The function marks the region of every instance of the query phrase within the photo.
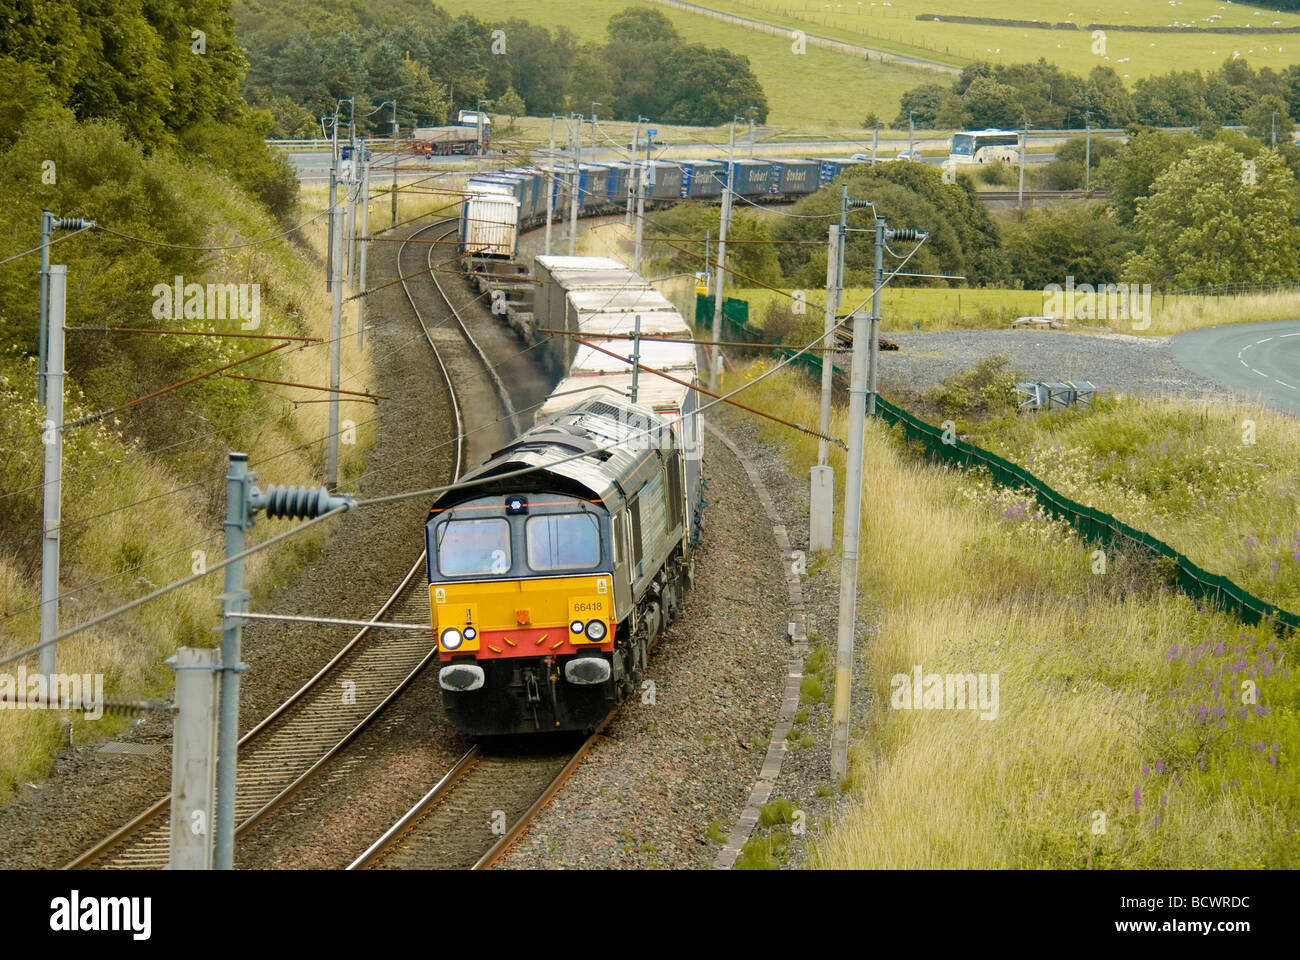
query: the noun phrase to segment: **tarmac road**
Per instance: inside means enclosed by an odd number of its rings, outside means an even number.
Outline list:
[[[1219,326],[1179,334],[1172,338],[1173,354],[1181,364],[1200,376],[1214,381],[1231,391],[1270,404],[1293,414],[1300,415],[1300,319]]]

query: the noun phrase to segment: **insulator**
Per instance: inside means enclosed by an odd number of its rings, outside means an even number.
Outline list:
[[[928,235],[924,232],[911,228],[902,228],[900,229],[890,229],[888,232],[889,239],[893,239],[909,241],[918,241]]]
[[[54,218],[53,224],[55,228],[62,229],[86,229],[94,226],[93,221],[82,218],[64,217]]]
[[[253,495],[252,506],[264,509],[268,518],[278,518],[307,519],[314,518],[342,506],[351,507],[352,500],[351,496],[332,496],[327,488],[269,485],[265,492]]]

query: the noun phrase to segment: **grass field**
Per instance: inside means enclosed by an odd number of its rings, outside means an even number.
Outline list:
[[[1300,612],[1300,481],[1294,468],[1300,461],[1300,423],[1293,417],[1245,404],[1207,406],[1127,397],[1099,400],[1092,410],[1076,409],[1032,417],[1010,416],[971,426],[972,442],[1026,467],[1065,496],[1107,512],[1166,541],[1208,571],[1223,574],[1261,598],[1284,609]],[[1242,424],[1253,423],[1252,443],[1244,444]]]
[[[886,288],[882,296],[882,331],[918,329],[924,330],[987,329],[1002,328],[1018,317],[1044,314],[1046,300],[1042,291],[983,288]],[[1166,336],[1214,325],[1288,319],[1300,316],[1300,292],[1229,297],[1185,296],[1152,294],[1150,325],[1142,330],[1123,320],[1108,321],[1110,332],[1149,336]],[[728,295],[749,301],[750,322],[761,328],[768,307],[774,303],[788,303],[790,299],[776,292],[759,288],[728,289]],[[825,295],[823,289],[805,291],[807,325],[799,330],[810,338],[820,333]],[[867,300],[872,291],[863,288],[844,291],[843,308],[847,310]],[[1101,321],[1071,322],[1070,329],[1080,332],[1106,332]]]
[[[863,612],[876,624],[857,651],[873,695],[850,752],[850,810],[829,824],[811,853],[810,866],[835,868],[1118,868],[1291,867],[1300,855],[1300,800],[1294,766],[1300,735],[1292,707],[1300,687],[1290,668],[1297,644],[1239,623],[1161,588],[1158,576],[1139,559],[1112,553],[1104,574],[1094,573],[1093,549],[1012,492],[994,490],[986,478],[927,466],[874,421],[866,432],[860,578]],[[996,716],[984,719],[969,709],[902,709],[894,698],[898,679],[919,667],[926,674],[984,674],[1000,681]],[[741,395],[741,400],[805,423],[817,421],[816,391],[796,375],[779,374]],[[816,460],[816,440],[761,420],[760,431],[799,476]],[[729,376],[728,391],[753,376],[758,367]],[[1246,679],[1258,693],[1241,702]],[[1190,477],[1195,495],[1214,495]],[[843,455],[833,450],[832,467],[843,469]],[[843,410],[831,430],[843,436]],[[820,730],[817,749],[825,749],[828,731]]]
[[[871,111],[888,121],[897,114],[901,94],[912,87],[936,79],[933,71],[868,62],[810,46],[802,57],[794,55],[788,40],[656,5],[690,42],[725,48],[748,56],[768,99],[770,111],[766,128],[803,128],[807,125],[836,123],[856,128]],[[592,0],[579,4],[556,0],[439,0],[439,5],[453,14],[468,13],[490,23],[518,17],[549,28],[566,25],[583,41],[602,41],[605,36],[605,26],[610,16],[636,4],[636,0]]]
[[[983,60],[1005,63],[1031,62],[1043,57],[1070,72],[1085,73],[1098,64],[1107,64],[1130,80],[1175,69],[1213,68],[1235,54],[1248,58],[1253,67],[1282,68],[1294,63],[1300,52],[1300,34],[1268,34],[1269,26],[1300,26],[1300,14],[1275,12],[1264,5],[1222,3],[1217,0],[1182,0],[1176,7],[1163,3],[1137,4],[1123,0],[1080,5],[1069,0],[1011,0],[999,3],[974,3],[964,0],[895,0],[891,3],[824,2],[820,0],[702,0],[701,6],[840,40],[949,63]],[[1129,25],[1169,26],[1176,23],[1200,26],[1251,26],[1259,35],[1168,33],[1110,31],[1106,36],[1104,53],[1093,53],[1094,39],[1089,32],[919,21],[914,18],[921,13],[1059,22],[1068,20],[1082,26],[1092,22]]]

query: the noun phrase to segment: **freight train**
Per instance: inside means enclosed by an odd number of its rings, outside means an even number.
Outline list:
[[[700,535],[703,483],[696,397],[696,349],[685,321],[666,299],[625,266],[609,258],[544,256],[536,258],[536,340],[562,378],[536,415],[536,423],[461,479],[477,483],[446,492],[433,503],[425,527],[431,614],[444,707],[455,727],[473,736],[594,729],[623,698],[639,689],[652,642],[679,614],[692,574],[692,551]],[[621,359],[635,355],[648,370],[638,371]],[[656,341],[621,339],[637,330]],[[569,330],[581,337],[551,336],[548,329]],[[672,380],[648,371],[665,370]]]
[[[563,164],[513,168],[474,176],[467,180],[465,212],[461,227],[460,248],[464,254],[512,259],[517,255],[519,234],[546,221],[548,198],[556,221],[568,218],[575,171]],[[753,202],[772,202],[799,199],[832,182],[845,170],[864,161],[847,158],[777,158],[733,160],[735,195]],[[726,160],[643,161],[636,166],[643,172],[645,205],[654,208],[686,200],[719,200],[728,165]],[[578,172],[578,215],[584,217],[618,212],[625,208],[633,165],[629,162],[580,164]]]

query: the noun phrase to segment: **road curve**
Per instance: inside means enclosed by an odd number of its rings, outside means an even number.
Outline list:
[[[1300,319],[1217,326],[1177,335],[1172,338],[1173,354],[1185,367],[1233,392],[1263,401],[1295,415],[1300,415]]]

